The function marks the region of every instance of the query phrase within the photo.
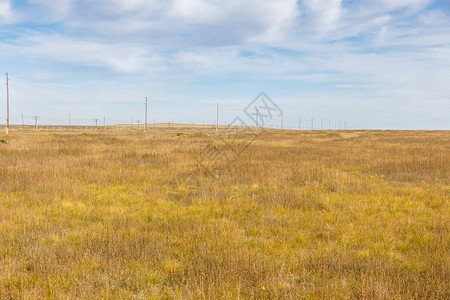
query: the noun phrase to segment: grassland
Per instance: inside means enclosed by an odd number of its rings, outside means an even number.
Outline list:
[[[152,130],[146,133],[135,131],[12,131],[0,145],[0,299],[31,299],[38,298],[61,299],[147,299],[151,298],[212,299],[295,299],[304,298],[449,299],[450,257],[449,167],[450,163],[450,133],[446,131],[302,131],[261,131],[250,146],[232,164],[222,165],[224,172],[212,174],[196,163],[207,143],[221,144],[215,131],[173,130]],[[248,140],[253,134],[242,133],[240,140]]]

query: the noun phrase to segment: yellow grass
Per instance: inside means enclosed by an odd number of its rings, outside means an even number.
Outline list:
[[[0,143],[0,299],[68,298],[95,299],[147,299],[151,298],[214,299],[252,298],[257,299],[288,299],[311,298],[446,299],[450,297],[450,230],[449,194],[450,132],[379,131],[311,132],[261,131],[248,149],[231,164],[218,160],[219,172],[210,173],[196,163],[211,140],[220,149],[219,135],[213,131],[175,131],[151,130],[145,134],[138,131],[14,131],[8,137],[0,135],[8,143]],[[242,133],[238,139],[244,141],[253,137],[252,133]]]

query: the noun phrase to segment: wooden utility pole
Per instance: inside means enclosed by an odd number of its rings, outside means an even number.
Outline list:
[[[9,83],[8,72],[6,72],[6,78],[7,94],[7,109],[6,126],[6,135],[8,135],[9,131]]]
[[[257,130],[259,126],[258,122],[259,124],[259,111],[257,107],[256,109],[256,128]]]
[[[149,98],[145,97],[145,122],[144,132],[147,132],[147,123],[148,109],[147,111],[148,107],[148,99]]]
[[[217,101],[217,105],[216,118],[216,131],[218,131],[219,119],[219,104]]]
[[[37,131],[37,121],[39,118],[39,116],[35,116],[33,117],[35,121],[35,131]]]

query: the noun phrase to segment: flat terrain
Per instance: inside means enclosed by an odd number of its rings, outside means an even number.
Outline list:
[[[449,299],[450,257],[450,173],[450,131],[251,131],[233,132],[227,137],[224,132],[187,130],[113,131],[12,131],[9,136],[0,135],[0,299],[44,298],[57,299],[146,299],[150,298],[215,299],[251,298],[260,299],[337,298],[418,299]]]

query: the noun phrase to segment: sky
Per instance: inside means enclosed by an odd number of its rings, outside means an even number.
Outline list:
[[[450,0],[302,0],[126,0],[0,0],[0,124],[4,124],[6,117],[6,79],[4,73],[9,72],[11,124],[21,124],[23,114],[25,124],[33,124],[33,116],[39,116],[42,124],[67,124],[69,112],[74,124],[94,125],[93,118],[106,119],[107,124],[144,121],[145,96],[149,97],[149,122],[214,123],[216,118],[216,103],[219,102],[219,123],[225,124],[240,116],[245,117],[244,109],[263,91],[282,109],[284,128],[312,128],[329,127],[372,129],[450,129]]]

